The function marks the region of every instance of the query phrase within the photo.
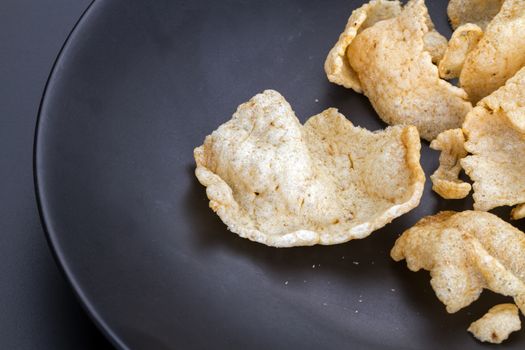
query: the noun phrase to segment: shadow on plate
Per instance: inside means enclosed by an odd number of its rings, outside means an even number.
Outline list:
[[[479,300],[454,314],[448,314],[444,306],[437,298],[430,284],[430,277],[428,271],[411,272],[404,261],[397,263],[390,258],[390,250],[398,236],[422,217],[444,210],[453,210],[460,211],[472,208],[472,196],[460,200],[443,200],[435,193],[431,191],[431,183],[428,178],[422,202],[429,197],[434,200],[430,206],[423,204],[362,240],[354,240],[340,245],[286,248],[273,248],[241,238],[227,229],[220,219],[209,207],[204,188],[194,176],[194,165],[188,168],[188,175],[192,177],[191,187],[186,194],[186,210],[190,213],[200,213],[200,215],[188,215],[191,219],[195,235],[192,248],[204,253],[214,250],[249,261],[263,269],[266,276],[270,276],[276,283],[281,284],[286,280],[306,281],[314,276],[314,272],[323,276],[324,280],[332,280],[344,285],[345,281],[352,280],[352,285],[368,285],[384,283],[387,290],[394,285],[401,304],[405,304],[427,322],[428,337],[439,342],[440,337],[446,337],[451,341],[456,341],[450,337],[461,338],[467,336],[466,330],[471,323],[485,314],[489,308],[499,303],[512,302],[512,299],[485,290]],[[525,337],[521,331],[511,336],[506,345],[522,342]],[[505,219],[509,219],[510,208],[500,208],[492,212]],[[451,333],[451,329],[459,331]],[[477,342],[473,337],[471,342]]]

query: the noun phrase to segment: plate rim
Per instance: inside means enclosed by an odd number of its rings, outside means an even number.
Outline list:
[[[39,165],[41,162],[41,151],[39,145],[41,139],[40,135],[42,122],[44,118],[46,101],[49,94],[51,84],[57,75],[57,68],[66,55],[66,53],[73,39],[94,9],[96,4],[101,2],[96,0],[92,0],[82,12],[67,35],[54,60],[44,86],[38,108],[36,119],[33,139],[32,158],[32,163],[34,190],[39,217],[46,241],[57,266],[60,272],[69,286],[84,311],[102,334],[109,340],[112,345],[118,349],[127,349],[129,348],[95,309],[86,296],[77,281],[73,272],[68,266],[67,262],[59,248],[58,239],[55,233],[49,228],[46,210],[41,193],[41,180],[39,174]]]
[[[130,347],[106,321],[97,310],[85,293],[64,255],[64,251],[60,247],[59,235],[51,229],[51,221],[42,193],[44,186],[40,169],[42,170],[42,137],[41,132],[43,121],[50,116],[46,111],[50,93],[53,89],[52,85],[59,78],[58,68],[69,54],[69,50],[77,35],[89,21],[93,12],[105,3],[101,0],[89,0],[89,2],[74,23],[55,57],[44,85],[38,107],[34,129],[32,153],[32,166],[34,190],[38,213],[45,238],[57,267],[72,291],[84,311],[102,334],[116,349],[130,349]]]

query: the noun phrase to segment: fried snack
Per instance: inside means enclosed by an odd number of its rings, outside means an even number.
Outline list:
[[[357,74],[350,65],[346,57],[347,48],[358,33],[379,21],[395,17],[401,12],[401,5],[399,1],[372,0],[371,2],[353,11],[346,25],[345,29],[334,46],[329,53],[324,66],[329,81],[361,93],[362,89]]]
[[[448,16],[452,26],[455,29],[462,25],[469,23],[475,24],[484,29],[494,16],[499,12],[504,0],[450,0],[447,9]]]
[[[388,12],[390,18],[375,22],[362,31],[361,27],[362,23],[368,23],[366,19],[368,14],[379,7],[384,8],[388,3],[391,8],[398,9],[398,1],[374,1],[353,12],[346,29],[328,56],[325,65],[325,70],[330,81],[353,89],[366,95],[382,120],[391,125],[416,125],[422,138],[431,140],[444,130],[459,127],[472,107],[464,91],[439,78],[437,67],[432,62],[438,62],[443,55],[446,48],[446,40],[435,30],[423,0],[410,0],[399,13],[393,10]],[[345,51],[347,63],[344,56]]]
[[[500,11],[490,22],[477,46],[467,56],[460,75],[460,85],[467,93],[470,99],[474,104],[500,87],[522,67],[525,66],[525,0],[505,0]]]
[[[380,132],[371,132],[355,126],[335,109],[331,108],[311,118],[302,126],[287,102],[278,92],[267,90],[241,105],[231,119],[207,137],[203,145],[195,149],[194,154],[197,166],[196,177],[205,186],[210,205],[230,230],[245,238],[271,246],[286,247],[320,244],[327,245],[365,237],[418,205],[422,194],[425,178],[419,162],[420,142],[416,127],[392,127]]]
[[[525,204],[521,204],[512,209],[511,214],[511,219],[516,220],[517,220],[521,219],[525,217]]]
[[[432,63],[437,64],[443,59],[445,53],[448,46],[448,43],[445,37],[443,37],[440,33],[435,30],[431,30],[423,36],[424,44],[424,50],[429,53],[432,59]],[[428,20],[431,26],[433,26],[433,24],[428,16]]]
[[[460,74],[467,56],[477,45],[483,34],[483,33],[480,27],[474,24],[469,23],[458,27],[454,32],[449,42],[443,58],[439,63],[438,69],[440,77],[444,79],[450,79],[459,77]]]
[[[483,99],[481,105],[485,105],[487,109],[494,111],[502,111],[506,116],[511,126],[517,131],[525,134],[525,67],[517,72],[512,78],[507,81],[505,85],[490,95]]]
[[[459,174],[461,170],[460,160],[467,155],[464,145],[465,139],[461,129],[450,129],[438,135],[438,137],[431,142],[430,146],[432,149],[441,151],[439,162],[439,167],[430,177],[433,184],[433,190],[446,199],[456,199],[465,198],[471,190],[471,184],[459,180]]]
[[[445,211],[433,216],[425,217],[414,226],[403,233],[397,240],[391,252],[391,256],[396,262],[406,258],[408,268],[413,271],[424,269],[430,271],[432,286],[439,300],[444,303],[448,312],[453,313],[469,305],[478,298],[484,288],[506,296],[512,296],[521,311],[525,314],[525,234],[491,213],[472,211],[459,212]]]
[[[523,175],[525,171],[525,164],[521,159],[525,153],[525,68],[522,68],[514,77],[508,80],[504,86],[482,100],[478,104],[467,116],[462,129],[467,140],[464,145],[465,150],[472,154],[459,161],[466,173],[474,182],[474,209],[486,211],[502,205],[518,205],[511,212],[512,219],[516,220],[525,217],[525,179]],[[456,163],[465,153],[461,151],[462,138],[459,132],[448,131],[438,137],[431,147],[443,150],[440,160],[440,168],[431,176],[434,190],[445,198],[457,198],[450,195],[455,191],[455,186],[461,186],[466,191],[468,185],[461,182],[457,177],[459,173]],[[456,137],[451,137],[453,132]]]
[[[523,68],[501,88],[481,101],[466,118],[463,128],[466,138],[465,149],[472,154],[461,160],[461,164],[466,173],[474,182],[474,209],[487,211],[499,206],[520,204],[525,203],[525,164],[523,160],[525,153],[525,131],[523,127],[525,119],[525,68]],[[522,210],[516,210],[513,215],[517,219],[521,214]]]
[[[500,344],[507,339],[511,333],[521,329],[521,322],[519,317],[518,308],[513,304],[501,304],[493,307],[480,319],[472,323],[468,329],[477,339],[483,342],[487,342],[496,344]]]

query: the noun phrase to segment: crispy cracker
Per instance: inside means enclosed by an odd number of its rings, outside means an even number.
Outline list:
[[[448,211],[423,218],[414,226],[403,233],[397,240],[391,252],[391,256],[396,262],[406,258],[408,268],[413,271],[424,269],[430,271],[432,286],[439,300],[445,304],[448,312],[453,313],[469,305],[478,298],[484,288],[508,296],[512,296],[523,313],[525,310],[525,234],[491,213],[472,211],[457,212]]]
[[[443,58],[447,49],[448,45],[447,39],[435,30],[431,30],[423,36],[424,44],[424,50],[429,53],[431,57],[434,64],[438,64]]]
[[[460,75],[460,85],[467,93],[470,99],[474,104],[500,87],[522,67],[525,66],[525,0],[505,0],[499,13],[491,20],[478,44],[467,56]]]
[[[398,1],[374,0],[353,11],[347,22],[345,29],[334,46],[329,53],[325,61],[324,68],[329,81],[361,93],[362,89],[357,74],[350,65],[346,57],[346,52],[349,45],[359,32],[373,25],[379,21],[397,16],[401,10],[401,3]]]
[[[525,204],[521,204],[512,209],[511,214],[511,219],[516,220],[517,220],[521,219],[525,217]]]
[[[511,333],[521,329],[521,322],[519,316],[518,308],[513,304],[501,304],[493,307],[480,319],[472,323],[468,329],[477,339],[483,342],[487,342],[496,344],[500,344],[507,339]]]
[[[445,50],[445,40],[435,31],[423,0],[410,0],[398,15],[375,23],[364,30],[345,36],[346,40],[340,40],[327,58],[327,62],[333,62],[334,49],[341,54],[345,52],[351,68],[358,78],[360,87],[356,91],[362,91],[368,97],[379,116],[387,123],[393,125],[413,125],[417,127],[422,138],[432,140],[442,131],[460,126],[465,116],[472,108],[465,92],[440,78],[436,66],[432,63],[439,61]],[[327,69],[327,73],[331,81],[336,81],[330,76],[331,71]],[[345,59],[339,56],[341,63]]]
[[[418,205],[422,194],[425,178],[419,163],[420,141],[415,127],[392,127],[380,132],[371,132],[355,126],[333,108],[311,118],[302,126],[289,105],[278,92],[267,90],[241,105],[231,119],[207,137],[203,145],[194,150],[197,165],[196,176],[205,187],[212,208],[220,217],[230,230],[245,238],[271,246],[282,247],[321,244],[337,244],[353,239],[362,238]]]
[[[479,210],[489,210],[496,207],[506,205],[513,205],[525,203],[525,163],[522,159],[525,155],[525,135],[523,131],[523,120],[525,118],[525,87],[525,68],[523,68],[501,88],[481,101],[473,111],[467,115],[463,128],[466,138],[465,148],[471,155],[461,160],[461,164],[466,173],[474,182],[474,209]]]
[[[444,79],[450,79],[459,77],[460,74],[467,56],[477,45],[483,34],[483,33],[480,27],[474,24],[469,23],[458,27],[454,32],[449,42],[443,58],[439,63],[438,67],[440,76]]]
[[[465,138],[461,129],[450,129],[438,135],[439,136],[430,143],[430,148],[441,151],[439,162],[439,167],[430,177],[433,184],[433,190],[446,199],[456,199],[465,198],[471,190],[471,185],[459,179],[459,174],[461,170],[460,160],[465,157],[467,153],[464,147]]]
[[[469,23],[475,24],[484,29],[494,16],[499,12],[504,0],[450,0],[447,8],[447,12],[452,26],[455,29],[462,25]]]

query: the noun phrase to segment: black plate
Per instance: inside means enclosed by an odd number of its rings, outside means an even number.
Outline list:
[[[55,66],[42,103],[36,141],[35,169],[40,209],[52,247],[71,284],[94,320],[118,347],[140,349],[215,348],[292,349],[399,348],[482,348],[466,331],[467,326],[497,302],[509,300],[486,291],[478,302],[454,315],[448,315],[430,288],[428,272],[410,273],[404,263],[393,263],[388,253],[398,235],[423,216],[445,209],[470,209],[472,201],[441,201],[431,190],[428,180],[421,206],[366,239],[336,246],[283,249],[271,248],[245,240],[228,231],[209,208],[205,192],[194,177],[193,147],[200,145],[206,135],[230,118],[237,105],[266,88],[277,89],[288,99],[302,121],[328,107],[337,106],[353,123],[375,130],[384,127],[365,97],[327,82],[322,68],[325,56],[343,28],[350,13],[362,1],[168,1],[105,0],[94,3],[73,31]],[[446,1],[428,1],[432,16],[441,32],[450,35],[445,13]],[[437,166],[437,154],[424,143],[421,159],[428,176]],[[524,332],[512,335],[505,348],[524,348]]]

